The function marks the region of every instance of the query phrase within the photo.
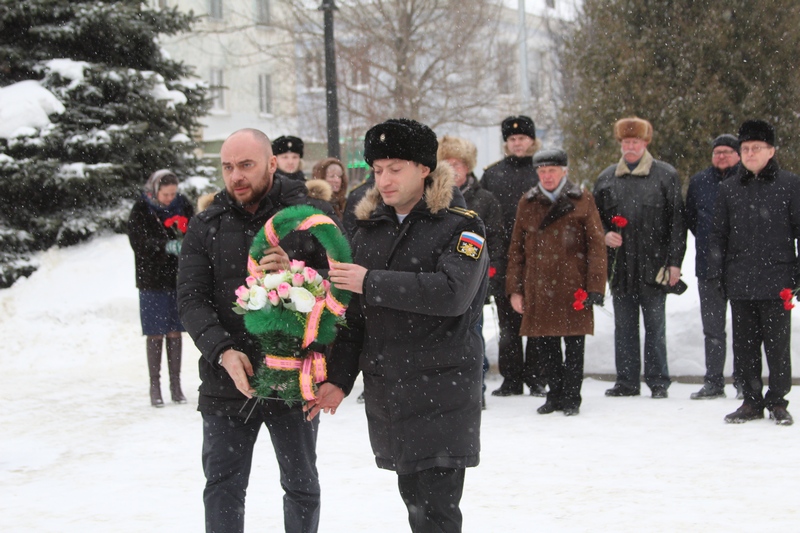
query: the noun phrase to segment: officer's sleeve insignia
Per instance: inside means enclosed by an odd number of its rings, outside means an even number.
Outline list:
[[[480,256],[484,245],[485,239],[481,236],[473,232],[466,231],[461,233],[456,248],[457,252],[477,260]]]

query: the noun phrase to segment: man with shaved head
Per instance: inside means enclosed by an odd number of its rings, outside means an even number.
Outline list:
[[[232,311],[236,288],[247,278],[247,257],[252,240],[268,219],[286,207],[302,204],[314,205],[338,222],[329,204],[308,197],[305,184],[275,175],[277,165],[269,139],[262,131],[245,128],[234,133],[223,143],[220,154],[225,190],[217,194],[209,207],[192,219],[183,242],[178,281],[179,306],[182,322],[201,352],[199,367],[201,382],[198,409],[203,415],[202,464],[207,481],[204,493],[206,532],[243,532],[245,499],[255,442],[262,424],[268,428],[280,469],[280,482],[285,492],[283,504],[285,530],[295,532],[315,532],[318,528],[320,505],[320,489],[315,461],[318,420],[306,422],[300,403],[289,406],[281,400],[270,398],[257,402],[249,380],[261,355],[257,340],[246,331],[242,317]],[[285,268],[290,259],[298,259],[317,269],[327,269],[326,251],[309,233],[291,232],[275,247],[268,249],[260,263],[265,272]]]

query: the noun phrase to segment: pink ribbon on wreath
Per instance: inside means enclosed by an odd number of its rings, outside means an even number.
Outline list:
[[[324,224],[335,225],[332,219],[325,215],[319,214],[314,214],[303,220],[295,229],[301,231],[305,231],[315,226]],[[265,232],[265,236],[270,245],[274,247],[279,245],[280,239],[274,227],[272,218],[270,218],[264,226]]]
[[[307,402],[316,398],[313,389],[313,384],[326,380],[326,365],[324,355],[318,352],[311,352],[304,358],[284,357],[266,354],[265,359],[265,364],[270,368],[278,370],[299,370],[299,379],[301,394]]]

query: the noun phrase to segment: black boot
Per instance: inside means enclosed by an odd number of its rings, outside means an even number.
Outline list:
[[[167,336],[167,354],[170,385],[171,398],[174,403],[182,404],[188,402],[182,392],[180,382],[181,359],[182,351],[182,336],[172,337]]]
[[[151,406],[159,408],[164,407],[164,403],[162,398],[160,384],[160,372],[163,340],[163,336],[147,336],[146,345],[150,383],[150,392]]]

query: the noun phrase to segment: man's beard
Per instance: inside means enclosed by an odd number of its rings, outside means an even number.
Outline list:
[[[269,191],[272,184],[272,179],[265,179],[260,181],[258,186],[251,185],[249,198],[243,201],[239,201],[233,190],[233,184],[228,191],[229,196],[238,202],[241,207],[246,208],[259,204]]]

